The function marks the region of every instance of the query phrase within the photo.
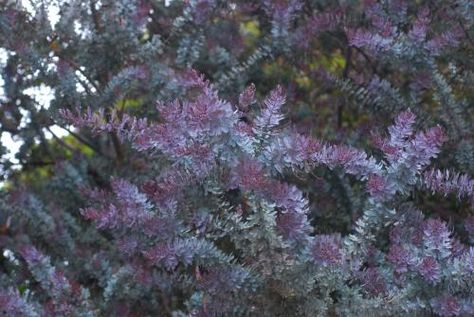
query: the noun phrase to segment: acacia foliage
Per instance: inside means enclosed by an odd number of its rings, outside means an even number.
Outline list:
[[[469,316],[474,314],[474,215],[472,112],[472,4],[468,1],[417,2],[411,1],[234,1],[202,0],[161,2],[144,0],[96,1],[59,1],[60,19],[53,26],[47,18],[47,7],[39,1],[31,12],[12,2],[0,9],[0,42],[8,57],[3,65],[4,91],[1,107],[2,130],[24,141],[14,163],[3,157],[3,168],[8,179],[1,192],[0,217],[1,274],[0,309],[10,316],[352,316],[364,313],[370,316]],[[55,94],[48,106],[27,91],[42,84]],[[60,126],[69,131],[68,137],[57,137],[52,129]]]

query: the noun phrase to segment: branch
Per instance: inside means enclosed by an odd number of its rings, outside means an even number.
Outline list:
[[[111,158],[110,157],[101,151],[100,148],[99,148],[89,141],[80,135],[76,133],[68,128],[57,123],[58,122],[53,122],[57,125],[68,132],[69,134],[81,143],[87,146],[91,149],[98,154],[107,158]]]
[[[58,142],[60,145],[69,150],[72,152],[75,152],[76,150],[66,143],[53,132],[50,127],[46,127],[46,128]]]
[[[352,65],[352,50],[350,46],[347,46],[346,55],[345,54],[346,64],[342,74],[343,78],[343,79],[347,79],[350,68]],[[337,111],[337,125],[338,129],[340,129],[342,125],[342,118],[344,107],[344,103],[339,103]]]

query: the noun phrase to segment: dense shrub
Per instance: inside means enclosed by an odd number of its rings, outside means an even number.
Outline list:
[[[2,48],[3,92],[0,107],[1,132],[23,143],[15,157],[2,155],[4,182],[0,194],[0,312],[7,316],[356,316],[474,316],[474,164],[472,72],[474,5],[469,1],[326,1],[322,0],[230,1],[73,0],[65,1],[34,1],[28,10],[13,1],[0,7],[0,43]],[[51,102],[39,97],[38,91],[49,91]],[[51,23],[57,10],[59,19]]]

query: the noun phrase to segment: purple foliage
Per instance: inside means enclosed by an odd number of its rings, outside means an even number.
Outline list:
[[[387,255],[387,259],[394,267],[395,272],[400,273],[404,273],[408,271],[411,267],[415,265],[415,260],[413,255],[408,249],[401,246],[396,245],[392,245]]]
[[[430,13],[428,8],[423,8],[419,13],[411,29],[408,34],[408,37],[415,42],[419,43],[425,40],[426,37],[429,24],[429,13]]]
[[[341,240],[339,236],[335,235],[317,235],[312,243],[311,250],[312,259],[316,264],[325,266],[330,265],[341,265],[343,261],[343,252],[341,246]]]
[[[12,288],[0,290],[0,311],[6,316],[40,316],[35,310],[25,299],[21,297],[19,291]]]
[[[447,170],[443,171],[434,169],[430,169],[423,174],[423,182],[426,187],[434,193],[440,193],[444,195],[455,194],[458,199],[465,198],[469,199],[472,204],[474,204],[474,180],[467,175],[466,174],[462,174]]]
[[[440,267],[437,261],[434,257],[426,257],[418,264],[418,268],[417,268],[421,276],[427,280],[433,283],[435,283],[439,281],[440,277]]]
[[[360,48],[363,47],[367,47],[371,53],[377,53],[381,52],[386,51],[392,47],[394,39],[390,36],[386,37],[380,34],[374,34],[367,30],[361,29],[350,29],[346,31],[348,39],[350,45]]]
[[[242,111],[248,111],[249,106],[256,102],[256,98],[255,94],[256,92],[256,88],[254,84],[252,84],[246,88],[239,96],[239,109]]]
[[[191,72],[182,84],[197,91],[190,101],[178,101],[157,106],[163,123],[147,123],[142,130],[134,130],[134,125],[117,123],[112,126],[87,114],[84,120],[71,119],[79,124],[106,126],[105,131],[116,131],[141,145],[136,149],[145,152],[158,150],[171,159],[176,168],[164,171],[159,179],[145,182],[142,194],[136,186],[122,180],[112,180],[110,194],[90,190],[89,196],[103,207],[86,207],[82,213],[88,219],[95,220],[99,229],[122,229],[144,228],[143,233],[159,238],[150,248],[142,244],[143,238],[122,236],[118,242],[118,248],[128,256],[137,254],[137,248],[148,262],[171,273],[193,265],[194,261],[211,256],[206,246],[197,240],[176,238],[185,232],[182,227],[171,224],[178,215],[173,212],[165,217],[154,212],[154,204],[170,211],[183,206],[182,201],[189,185],[205,181],[212,169],[226,166],[220,179],[225,189],[238,190],[246,199],[267,200],[274,204],[277,212],[272,215],[274,230],[288,245],[309,250],[311,263],[317,267],[328,267],[346,272],[347,251],[339,234],[320,234],[310,238],[312,230],[308,222],[308,202],[300,188],[273,178],[272,170],[282,174],[287,170],[307,172],[321,165],[333,171],[339,169],[366,182],[367,191],[376,204],[383,204],[392,200],[397,193],[404,193],[406,186],[417,186],[412,179],[397,179],[408,172],[413,177],[421,177],[423,185],[432,190],[446,193],[457,192],[457,199],[470,195],[469,178],[462,176],[424,170],[433,158],[437,157],[446,138],[439,126],[419,132],[415,131],[416,116],[409,110],[401,112],[389,128],[387,138],[375,136],[375,142],[384,154],[386,161],[379,161],[362,150],[346,145],[330,145],[280,125],[284,118],[282,107],[287,99],[281,87],[272,90],[263,103],[259,113],[248,107],[256,102],[255,86],[251,85],[240,96],[237,108],[241,115],[247,117],[247,122],[239,122],[229,102],[220,100],[210,84],[203,77]],[[410,224],[401,224],[391,229],[389,251],[361,272],[351,272],[371,296],[387,295],[395,284],[399,287],[409,279],[418,276],[428,285],[437,285],[445,276],[445,269],[455,258],[466,263],[465,271],[471,270],[469,254],[458,241],[451,238],[451,233],[444,220],[412,216],[415,221]],[[230,292],[228,269],[203,272],[196,266],[196,277],[201,288],[207,293]],[[200,238],[212,231],[213,216],[202,218],[197,213],[189,222]],[[443,298],[431,300],[433,309],[442,315],[459,312],[454,300]],[[238,217],[248,217],[250,206],[242,203],[236,207]],[[207,304],[194,312],[211,313]],[[197,244],[195,249],[190,250],[188,243]],[[222,151],[227,151],[225,156],[216,155]],[[135,123],[139,119],[125,118]],[[190,165],[194,170],[184,172]]]
[[[93,0],[84,5],[80,1],[58,2],[60,18],[53,26],[47,17],[48,2],[33,1],[34,14],[13,1],[0,5],[0,66],[2,73],[0,100],[0,134],[22,142],[15,159],[7,158],[7,150],[0,144],[0,170],[5,173],[0,193],[0,312],[8,316],[343,316],[469,316],[473,315],[474,263],[474,179],[470,57],[472,53],[473,11],[467,0],[413,1],[400,0],[322,1],[281,0],[249,1],[191,0],[187,1]],[[55,98],[46,106],[32,93],[40,84],[50,88]],[[58,126],[69,133],[65,138],[54,134]]]
[[[459,303],[455,297],[450,295],[445,295],[440,297],[433,300],[432,305],[432,306],[434,310],[439,316],[446,317],[458,316],[461,310],[461,308]]]
[[[387,287],[386,282],[382,276],[377,268],[371,267],[361,273],[360,279],[363,286],[366,291],[375,296],[385,295],[387,291]]]
[[[450,237],[451,234],[448,229],[446,223],[438,219],[427,219],[422,225],[423,237],[423,241],[426,248],[428,252],[435,252],[435,254],[439,254],[442,258],[449,256],[451,253],[452,245],[452,241]]]

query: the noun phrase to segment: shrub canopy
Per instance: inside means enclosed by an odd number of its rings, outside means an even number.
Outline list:
[[[4,1],[0,8],[0,62],[3,85],[0,100],[0,131],[3,140],[11,138],[22,144],[15,155],[0,146],[0,167],[4,178],[0,198],[0,312],[7,316],[356,316],[474,316],[474,209],[473,70],[474,6],[470,0],[419,1],[390,0],[338,1],[310,0],[241,1],[199,0],[79,0],[33,1]]]

